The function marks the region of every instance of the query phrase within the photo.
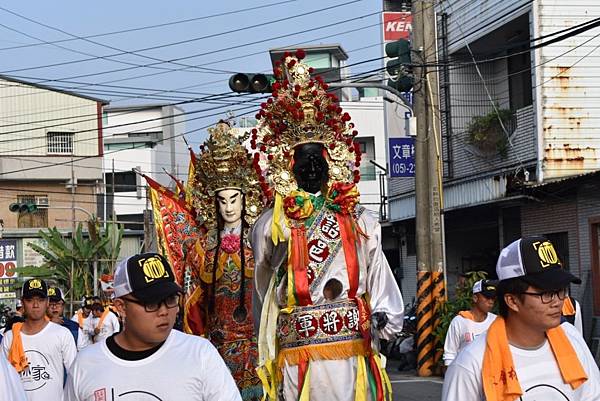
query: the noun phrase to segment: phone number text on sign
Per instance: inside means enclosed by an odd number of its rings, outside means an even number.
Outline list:
[[[389,147],[390,169],[390,177],[415,177],[415,153],[414,138],[409,138],[405,137],[403,138],[389,138]]]

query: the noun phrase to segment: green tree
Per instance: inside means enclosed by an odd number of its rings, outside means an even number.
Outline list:
[[[451,320],[461,311],[470,309],[472,302],[472,289],[475,282],[486,278],[488,272],[482,271],[474,271],[466,273],[466,279],[458,284],[456,287],[456,294],[455,298],[444,303],[440,306],[437,312],[439,317],[439,323],[433,333],[437,340],[437,348],[442,351],[445,339]]]
[[[87,294],[91,294],[94,288],[93,275],[94,262],[98,262],[98,274],[112,272],[114,265],[119,253],[123,234],[123,227],[112,223],[108,223],[106,229],[102,228],[97,219],[91,219],[87,224],[87,232],[84,232],[83,225],[79,222],[73,238],[66,238],[54,227],[39,231],[39,235],[45,243],[45,247],[31,242],[27,244],[33,250],[43,256],[45,261],[42,266],[28,266],[16,269],[21,276],[33,276],[47,279],[66,289],[65,294],[69,294],[73,290],[73,299],[77,300]],[[73,271],[73,286],[71,289],[71,271]]]

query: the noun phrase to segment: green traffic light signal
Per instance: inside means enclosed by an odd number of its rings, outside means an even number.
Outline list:
[[[272,84],[276,81],[272,74],[237,73],[230,77],[229,82],[229,86],[232,91],[238,93],[272,93]]]
[[[36,211],[37,211],[37,205],[33,203],[11,203],[9,206],[9,211],[16,213],[32,213]]]
[[[386,64],[386,69],[390,77],[388,81],[387,85],[401,92],[405,92],[410,91],[414,83],[414,79],[412,75],[411,52],[410,42],[405,39],[399,39],[398,41],[392,42],[386,44],[385,49],[386,56],[391,59]]]

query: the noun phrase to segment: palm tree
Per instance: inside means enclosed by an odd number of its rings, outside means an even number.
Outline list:
[[[123,232],[123,226],[108,222],[106,229],[101,229],[98,219],[94,218],[87,222],[88,233],[84,234],[83,225],[79,222],[73,238],[66,238],[54,227],[39,231],[39,235],[45,243],[45,247],[32,243],[26,244],[32,249],[44,257],[45,261],[42,266],[30,266],[19,268],[18,272],[23,276],[32,276],[49,279],[63,288],[69,288],[65,295],[73,291],[73,299],[81,299],[84,295],[92,293],[95,284],[93,279],[94,263],[100,262],[99,274],[112,272],[116,260],[119,254]],[[71,289],[71,273],[73,277],[73,284]]]

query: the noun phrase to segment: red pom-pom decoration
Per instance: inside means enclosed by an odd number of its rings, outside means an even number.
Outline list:
[[[295,54],[298,59],[304,59],[306,55],[305,51],[302,49],[297,49]]]

